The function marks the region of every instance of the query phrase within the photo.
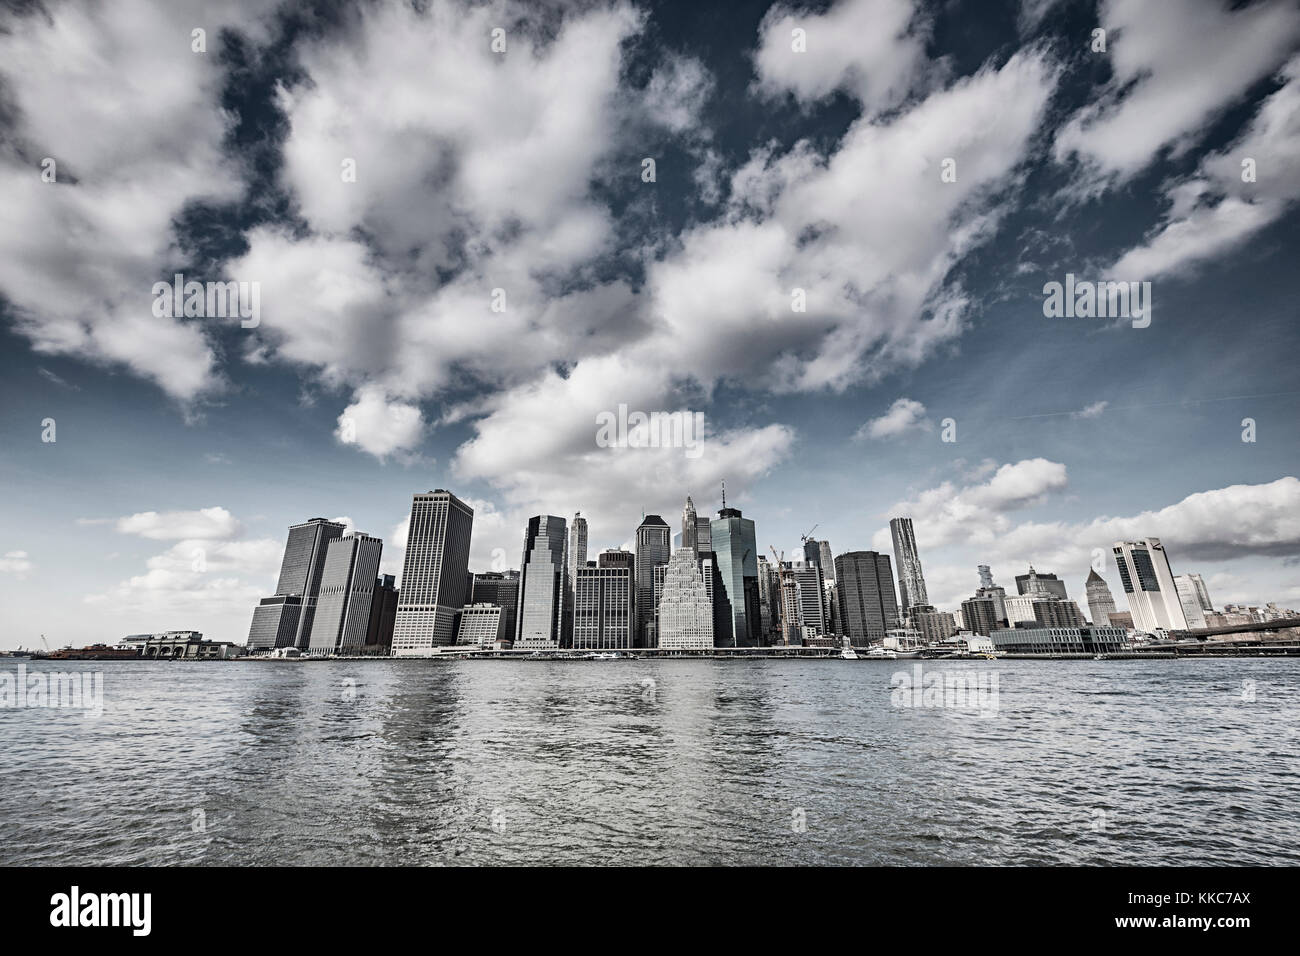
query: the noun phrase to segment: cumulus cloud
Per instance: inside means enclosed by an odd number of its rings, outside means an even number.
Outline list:
[[[0,560],[0,573],[7,574],[12,574],[21,579],[25,578],[26,574],[34,569],[34,564],[30,559],[27,552],[22,550],[13,550],[4,553]]]
[[[221,507],[211,507],[192,511],[142,512],[117,519],[114,526],[118,532],[156,540],[192,539],[213,540],[233,538],[242,532],[240,524],[229,511]]]
[[[388,401],[380,389],[368,388],[360,391],[355,401],[340,414],[335,435],[343,444],[352,444],[381,459],[397,452],[417,448],[427,429],[427,425],[418,407],[410,404]]]
[[[855,439],[860,440],[867,438],[875,439],[894,438],[916,430],[929,431],[933,425],[925,418],[926,408],[921,402],[907,398],[898,398],[890,407],[886,413],[864,424],[855,435]]]
[[[1071,413],[1071,417],[1079,419],[1091,419],[1100,417],[1108,406],[1109,402],[1105,400],[1101,400],[1092,403],[1077,411]]]
[[[1146,167],[1163,149],[1184,152],[1218,114],[1241,98],[1251,85],[1268,76],[1293,50],[1300,35],[1300,9],[1286,0],[1229,6],[1219,0],[1173,0],[1156,4],[1140,0],[1105,0],[1099,12],[1099,24],[1108,31],[1107,59],[1113,74],[1102,95],[1078,111],[1058,132],[1053,149],[1059,161],[1074,155],[1099,179],[1124,181]]]

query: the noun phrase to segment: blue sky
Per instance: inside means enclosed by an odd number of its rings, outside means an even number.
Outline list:
[[[1029,564],[1060,574],[1080,601],[1092,551],[1120,537],[1161,536],[1178,572],[1204,573],[1215,601],[1300,605],[1300,376],[1296,367],[1300,166],[1300,14],[1292,4],[1024,2],[989,5],[853,0],[810,6],[651,4],[512,5],[282,4],[221,4],[49,5],[49,15],[3,13],[0,244],[0,592],[7,608],[0,646],[114,640],[128,632],[183,627],[242,641],[257,598],[272,589],[287,525],[313,516],[342,517],[385,540],[385,569],[397,572],[411,493],[447,486],[476,506],[473,566],[514,565],[529,515],[585,513],[594,548],[626,544],[644,510],[675,519],[688,492],[701,511],[717,509],[719,487],[756,522],[760,544],[790,551],[814,523],[836,551],[888,547],[887,518],[912,514],[933,601],[948,609],[973,591],[980,562],[1004,585]],[[597,448],[594,415],[622,404],[645,411],[702,410],[708,425],[704,450]],[[153,316],[151,286],[174,274],[260,283],[261,321]],[[1152,282],[1152,324],[1044,317],[1043,285],[1079,279]],[[57,182],[41,182],[43,158],[57,160]],[[206,25],[205,53],[192,50],[194,25]],[[494,288],[506,289],[507,311],[490,311]],[[791,289],[806,291],[807,311],[791,311]],[[643,158],[656,159],[655,182],[642,181]],[[44,419],[56,420],[56,442],[41,441]]]

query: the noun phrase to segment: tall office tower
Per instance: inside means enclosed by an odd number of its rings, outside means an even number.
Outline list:
[[[962,623],[966,629],[978,635],[989,636],[993,630],[1000,628],[1000,621],[993,599],[978,596],[962,602]]]
[[[1086,598],[1093,626],[1109,626],[1111,614],[1116,613],[1117,609],[1111,593],[1106,582],[1093,568],[1089,574],[1085,584]]]
[[[1027,573],[1015,577],[1018,595],[1037,594],[1047,594],[1062,600],[1069,600],[1065,584],[1055,574],[1038,572],[1031,565]]]
[[[698,555],[699,551],[698,544],[698,517],[692,501],[688,494],[683,511],[681,539],[681,548],[688,548],[694,553]]]
[[[635,558],[636,592],[635,600],[637,620],[636,647],[650,647],[654,620],[654,575],[656,565],[666,564],[671,556],[671,532],[666,522],[658,515],[645,515],[636,532],[636,549]]]
[[[905,517],[890,519],[890,525],[894,554],[898,569],[898,584],[900,599],[900,611],[904,616],[913,604],[928,605],[928,598],[914,534],[912,519]]]
[[[474,511],[448,490],[438,489],[413,496],[393,638],[392,653],[397,657],[430,656],[436,647],[454,644],[456,620],[465,603],[468,563]]]
[[[724,505],[711,525],[711,537],[718,568],[732,611],[732,646],[760,646],[758,630],[760,618],[756,535],[754,521],[744,518],[740,509],[729,508]]]
[[[1027,622],[1053,626],[1084,626],[1086,623],[1075,602],[1061,599],[1052,593],[1041,590],[1025,594],[1009,595],[1005,598],[1005,606],[1009,627],[1015,627],[1018,622]]]
[[[634,563],[630,552],[614,550],[601,553],[595,567],[579,567],[575,583],[574,648],[610,650],[631,649],[635,622],[633,600],[635,589]]]
[[[828,540],[822,539],[819,543],[819,563],[824,577],[832,586],[835,582],[835,573],[834,560]]]
[[[697,516],[696,521],[696,546],[697,552],[707,552],[713,550],[711,527],[711,522],[707,515]]]
[[[365,644],[382,549],[382,539],[355,532],[331,541],[328,546],[316,612],[309,638],[308,650],[314,654],[357,653]]]
[[[1214,607],[1208,593],[1208,589],[1201,574],[1197,573],[1175,576],[1175,582],[1184,579],[1188,581],[1194,592],[1201,610],[1205,612],[1214,613]]]
[[[801,645],[802,641],[800,598],[798,585],[790,569],[791,562],[782,562],[779,572],[780,602],[781,615],[779,625],[781,643],[786,646]]]
[[[826,635],[828,631],[824,592],[824,581],[820,568],[816,563],[805,561],[791,562],[790,569],[797,587],[800,627],[810,628],[820,635]]]
[[[373,595],[365,642],[366,653],[375,654],[388,654],[391,649],[398,597],[394,575],[384,574],[377,579]]]
[[[819,567],[823,574],[824,607],[826,608],[827,624],[827,633],[836,637],[843,633],[842,617],[839,609],[837,593],[834,581],[827,578],[827,570]]]
[[[530,518],[526,531],[521,564],[520,599],[515,648],[554,649],[561,647],[565,641],[566,610],[568,590],[566,584],[566,522],[561,516],[541,515]]]
[[[717,552],[704,552],[697,555],[697,563],[706,587],[706,592],[713,606],[713,629],[714,645],[718,647],[735,647],[734,622],[731,603],[727,596],[726,589],[718,564]]]
[[[290,527],[275,596],[262,601],[255,611],[247,644],[248,651],[265,650],[288,646],[306,649],[308,645],[329,543],[343,534],[345,525],[322,518],[315,518]]]
[[[995,584],[990,569],[989,565],[979,565],[978,569],[980,584],[975,593],[975,598],[988,598],[994,602],[997,622],[1002,625],[1006,625],[1007,617],[1005,605],[1005,589]]]
[[[919,633],[922,641],[927,644],[943,641],[956,633],[956,623],[953,613],[938,610],[928,605],[914,605],[910,610],[915,628]]]
[[[775,628],[778,611],[775,603],[779,596],[779,586],[771,567],[766,558],[760,554],[758,558],[758,574],[760,609],[760,644],[765,646],[771,643],[772,635]]]
[[[899,610],[889,555],[872,551],[853,551],[835,557],[835,578],[841,621],[841,633],[846,634],[854,647],[864,647],[873,642],[883,641],[888,631],[899,627]]]
[[[1140,631],[1153,632],[1158,629],[1171,630],[1187,630],[1188,626],[1174,580],[1168,556],[1157,537],[1130,542],[1116,541],[1112,548],[1133,617],[1134,627]]]
[[[1186,620],[1189,628],[1197,629],[1206,628],[1206,619],[1195,584],[1191,581],[1188,575],[1176,575],[1174,579],[1176,591]]]
[[[714,647],[713,621],[714,605],[707,592],[704,578],[694,553],[689,548],[682,548],[674,552],[664,572],[664,582],[659,604],[658,647],[662,649],[709,649]]]
[[[479,572],[472,575],[471,589],[466,601],[467,604],[492,604],[502,608],[502,628],[507,640],[513,641],[517,627],[517,612],[519,600],[520,573],[516,570],[509,570],[502,572]]]
[[[588,524],[586,519],[582,517],[580,512],[576,512],[569,530],[568,559],[569,588],[573,588],[573,584],[578,569],[586,566],[587,562],[588,538]]]
[[[804,562],[821,566],[820,548],[819,543],[815,538],[806,538],[803,544]]]

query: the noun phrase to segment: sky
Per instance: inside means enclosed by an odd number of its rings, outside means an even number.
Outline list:
[[[932,603],[949,611],[974,592],[981,563],[1005,586],[1030,566],[1060,575],[1079,604],[1094,552],[1121,538],[1161,537],[1176,573],[1201,572],[1216,603],[1300,605],[1300,315],[1300,8],[1293,3],[841,0],[827,4],[562,3],[86,2],[9,3],[0,22],[0,647],[82,644],[160,629],[199,629],[212,639],[244,641],[256,601],[273,592],[288,525],[319,515],[384,538],[384,571],[400,574],[411,495],[446,487],[475,507],[471,569],[517,567],[527,518],[542,513],[588,517],[591,550],[630,545],[643,513],[660,513],[675,527],[688,493],[702,514],[728,503],[756,521],[759,548],[792,554],[810,528],[835,551],[890,550],[889,517],[911,515]],[[704,440],[694,447],[637,448],[598,442],[597,421],[622,405],[634,411],[703,413]],[[257,285],[257,316],[169,314],[153,288],[175,276]],[[1146,317],[1052,316],[1046,290],[1068,278],[1150,289]],[[1101,572],[1125,609],[1111,562]]]

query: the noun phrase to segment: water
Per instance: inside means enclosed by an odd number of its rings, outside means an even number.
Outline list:
[[[973,864],[1297,864],[1300,860],[1299,660],[1226,660],[1133,662],[926,662],[925,669],[997,678],[997,715],[981,717],[972,709],[892,707],[891,676],[915,662],[763,661],[184,663],[31,663],[28,669],[102,672],[106,707],[99,718],[57,709],[0,710],[0,864]]]

